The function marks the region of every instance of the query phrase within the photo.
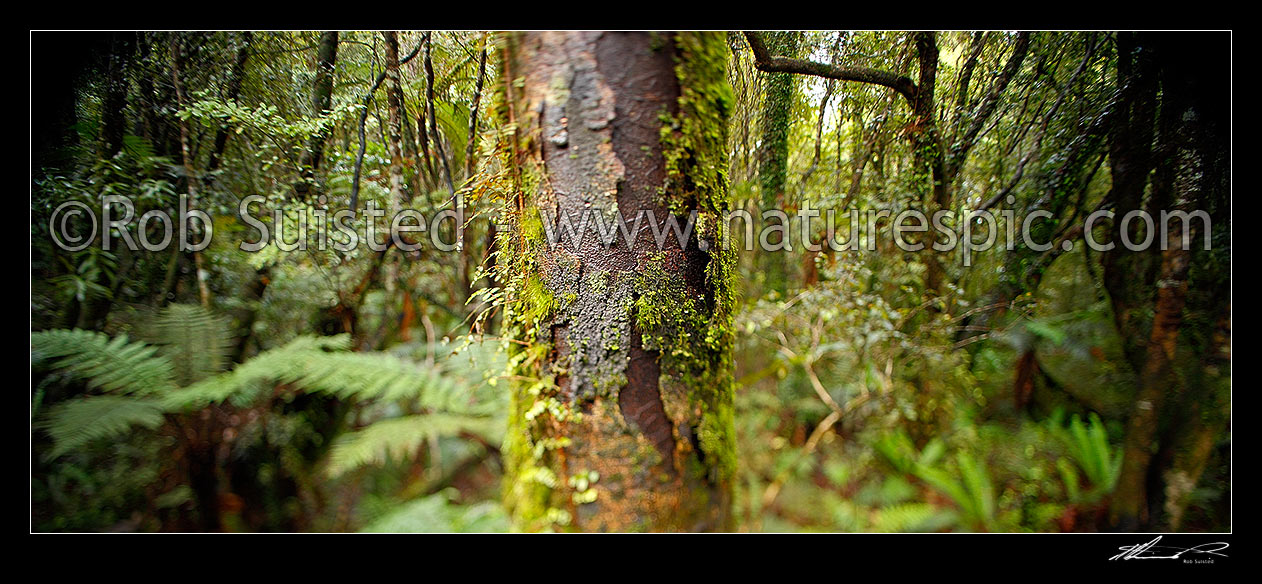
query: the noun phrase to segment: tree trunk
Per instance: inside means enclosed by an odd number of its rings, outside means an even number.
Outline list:
[[[1178,382],[1173,370],[1176,345],[1187,292],[1188,252],[1176,247],[1172,247],[1162,254],[1161,276],[1166,285],[1158,290],[1153,326],[1143,367],[1140,372],[1138,392],[1129,418],[1123,446],[1123,462],[1113,509],[1115,525],[1130,530],[1149,524],[1147,483],[1149,479],[1149,464],[1158,445],[1157,436],[1159,420],[1166,397],[1179,391]]]
[[[522,33],[506,38],[502,114],[515,130],[507,160],[515,187],[505,212],[515,228],[501,235],[501,277],[511,294],[504,321],[515,382],[505,451],[506,503],[519,530],[694,531],[728,529],[731,485],[735,461],[732,364],[732,251],[721,249],[726,207],[726,122],[733,98],[724,74],[729,51],[721,33]],[[586,209],[632,224],[642,211],[641,233],[631,242],[619,235],[607,249],[591,226],[561,236],[558,246],[548,245],[543,224],[569,212],[577,224]],[[650,210],[661,229],[669,212],[683,223],[690,209],[699,211],[697,224],[683,245],[671,234],[662,247],[647,233]]]
[[[104,77],[106,85],[102,113],[103,157],[111,158],[122,149],[125,132],[128,85],[127,72],[134,49],[134,35],[127,33],[110,33],[109,44],[109,53],[105,61],[106,73]]]
[[[937,112],[935,93],[939,54],[935,32],[921,32],[914,35],[919,63],[919,79],[913,107],[912,127],[909,133],[913,147],[914,169],[912,174],[919,203],[927,205],[931,213],[941,210],[950,210],[951,204],[943,159],[943,154],[937,128]],[[927,264],[925,282],[926,293],[931,296],[941,296],[947,276],[942,255],[931,247],[931,241],[926,241],[925,259]],[[936,312],[940,307],[934,304],[929,312]]]
[[[331,109],[335,70],[339,35],[338,31],[327,31],[322,34],[318,46],[318,52],[315,76],[311,99],[312,113],[318,116],[326,115]],[[307,146],[300,158],[299,169],[302,180],[295,185],[295,190],[304,197],[311,187],[322,160],[324,147],[329,131],[325,130],[317,133],[309,138]]]
[[[241,34],[236,60],[231,70],[224,96],[225,100],[231,102],[236,101],[240,95],[245,73],[245,67],[250,54],[250,47],[253,41],[253,32],[246,31]],[[230,128],[222,124],[216,131],[214,147],[211,153],[207,167],[208,172],[212,173],[220,167],[230,133]]]
[[[405,191],[402,143],[403,118],[402,107],[403,94],[399,68],[399,47],[396,32],[387,30],[384,34],[386,45],[386,81],[390,162],[389,170],[391,197],[391,208],[398,204],[410,200]]]
[[[1109,160],[1112,185],[1108,197],[1114,204],[1116,226],[1126,213],[1140,209],[1152,165],[1152,147],[1155,125],[1158,83],[1153,47],[1137,42],[1136,33],[1119,33],[1117,77],[1119,96],[1110,137]],[[1136,372],[1142,368],[1146,330],[1142,322],[1144,309],[1152,300],[1153,283],[1160,258],[1153,251],[1135,252],[1119,245],[1103,254],[1103,279],[1110,298],[1116,324],[1124,339],[1123,346],[1126,357]],[[1130,226],[1133,241],[1141,240],[1136,235],[1142,222],[1134,220]],[[1120,233],[1120,229],[1114,228],[1114,240]]]
[[[181,159],[186,176],[189,213],[197,208],[199,189],[191,141],[192,139],[187,120],[181,119],[179,123],[181,151]],[[181,77],[181,50],[178,36],[172,36],[170,44],[171,48],[171,68],[172,82],[176,95],[177,106],[182,111],[187,105]],[[198,287],[200,303],[204,307],[210,307],[210,294],[207,282],[207,273],[203,257],[200,251],[191,251],[196,270],[195,276]]]
[[[762,210],[783,209],[787,204],[785,191],[787,180],[789,140],[795,81],[795,75],[790,73],[765,73],[766,79],[760,119],[762,137],[758,148],[759,180],[761,194]],[[783,293],[787,290],[789,276],[787,267],[792,264],[783,255],[786,251],[763,254],[764,264],[762,269],[766,279],[765,290]],[[764,33],[769,51],[777,55],[796,57],[800,33],[789,31]],[[786,224],[786,234],[791,232]]]
[[[1169,221],[1164,251],[1156,252],[1160,262],[1155,297],[1151,305],[1152,318],[1138,371],[1140,384],[1123,443],[1123,463],[1112,510],[1112,524],[1124,530],[1146,529],[1161,523],[1157,511],[1164,508],[1170,512],[1165,524],[1179,526],[1190,494],[1204,469],[1220,431],[1228,421],[1219,413],[1229,408],[1229,381],[1216,380],[1223,362],[1218,354],[1228,341],[1210,333],[1207,323],[1230,322],[1229,295],[1212,292],[1200,301],[1188,291],[1191,270],[1199,270],[1202,289],[1215,289],[1210,282],[1229,286],[1229,249],[1203,250],[1201,224]],[[1202,209],[1217,211],[1218,221],[1210,226],[1222,246],[1222,235],[1229,232],[1229,118],[1227,102],[1229,76],[1221,73],[1222,66],[1205,65],[1212,59],[1208,44],[1177,42],[1167,35],[1153,34],[1138,37],[1139,52],[1153,51],[1161,92],[1158,139],[1146,208],[1160,225],[1160,211]],[[1214,365],[1191,371],[1179,367],[1180,354],[1189,353],[1199,362]],[[1173,451],[1169,469],[1163,470],[1153,456],[1158,450]],[[1120,321],[1123,335],[1137,335],[1134,318]],[[1116,281],[1128,274],[1115,272],[1126,262],[1105,263]],[[1164,490],[1150,488],[1163,473],[1170,480]],[[1189,230],[1191,249],[1183,249],[1184,229]],[[1119,206],[1133,207],[1137,201],[1122,201]]]

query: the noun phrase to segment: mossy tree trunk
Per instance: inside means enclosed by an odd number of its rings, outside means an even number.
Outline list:
[[[790,129],[796,75],[789,73],[767,73],[760,118],[762,138],[758,148],[759,176],[762,210],[785,209],[790,203],[785,192],[787,181]],[[783,295],[787,289],[789,277],[788,270],[789,262],[784,252],[764,254],[765,264],[762,269],[766,279],[766,290],[779,292]],[[792,30],[765,33],[766,45],[774,54],[792,57],[797,57],[800,33]]]
[[[511,355],[513,403],[504,451],[506,502],[517,528],[525,530],[644,531],[722,530],[729,528],[730,489],[734,465],[732,354],[732,253],[721,246],[726,197],[726,120],[733,101],[724,73],[728,50],[721,33],[520,33],[503,38],[504,64],[500,116],[507,130],[506,174],[512,178],[505,219],[513,228],[500,232],[500,274],[508,295],[504,324]],[[564,232],[553,246],[544,225],[567,213],[577,227],[588,210],[632,227],[638,215],[651,211],[660,231],[671,214],[684,226],[691,210],[698,211],[695,226],[682,244],[672,234],[660,247],[644,214],[634,241],[618,236],[606,247],[593,225]]]

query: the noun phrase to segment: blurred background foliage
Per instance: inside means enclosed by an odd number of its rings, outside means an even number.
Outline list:
[[[508,410],[493,270],[494,206],[468,186],[501,130],[492,111],[501,65],[493,33],[451,32],[234,33],[35,33],[31,204],[32,529],[36,531],[505,531],[511,528],[501,508],[499,447]],[[1101,276],[1101,255],[1086,250],[1040,255],[1000,248],[975,254],[971,269],[951,257],[937,267],[883,239],[865,251],[806,252],[795,235],[793,253],[741,252],[736,346],[739,470],[734,503],[738,529],[748,531],[1093,531],[1107,528],[1139,376]],[[938,33],[936,129],[948,137],[965,134],[978,101],[997,91],[995,106],[954,178],[956,207],[975,208],[1002,193],[1017,210],[1052,209],[1065,221],[1106,201],[1112,185],[1104,146],[1067,162],[1084,133],[1116,100],[1120,40],[1112,33],[1036,33],[1005,90],[998,84],[1017,41],[1013,33]],[[733,33],[729,77],[734,91],[729,168],[733,206],[756,213],[768,202],[787,208],[902,209],[918,206],[914,114],[893,91],[876,85],[760,72],[742,35]],[[295,249],[242,253],[237,244],[255,235],[236,219],[240,198],[261,193],[292,222],[358,200],[435,212],[452,205],[455,189],[466,206],[465,248],[458,252]],[[130,196],[137,216],[154,209],[175,211],[190,186],[214,223],[213,245],[200,253],[56,248],[48,231],[51,211],[69,200],[97,207],[103,194]],[[1187,530],[1229,530],[1230,428],[1213,431],[1191,485],[1156,476],[1152,524]],[[777,54],[916,75],[916,40],[911,33],[785,32],[767,42]],[[1203,407],[1229,416],[1230,371],[1185,350],[1179,368],[1220,388]],[[1191,346],[1218,343],[1215,315],[1189,310]],[[1071,202],[1054,208],[1045,181],[1074,172]],[[1230,263],[1229,224],[1215,231],[1215,253],[1197,261]],[[939,294],[926,294],[927,273],[946,270]],[[1224,285],[1203,276],[1192,291]],[[322,92],[321,71],[328,64],[333,82]]]

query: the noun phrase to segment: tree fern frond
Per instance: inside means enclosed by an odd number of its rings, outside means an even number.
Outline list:
[[[490,442],[497,443],[500,437],[495,435],[501,425],[495,418],[445,413],[433,413],[389,419],[374,423],[360,430],[340,437],[331,447],[328,471],[330,475],[336,476],[360,466],[383,464],[391,460],[410,459],[426,441],[443,437],[457,436],[463,432],[469,432],[485,438]]]
[[[498,410],[494,403],[474,399],[472,388],[478,384],[461,382],[438,367],[425,367],[387,353],[349,353],[349,336],[340,335],[335,337],[300,337],[283,346],[263,352],[229,372],[204,379],[166,397],[164,402],[171,408],[191,408],[224,401],[244,390],[269,382],[290,384],[303,391],[325,393],[342,398],[390,400],[415,399],[425,409],[473,414],[489,414]]]
[[[332,354],[325,351],[343,351],[349,348],[349,335],[339,335],[327,337],[307,336],[298,337],[285,345],[265,351],[228,372],[205,378],[163,397],[164,407],[173,410],[195,409],[239,397],[263,386],[268,382],[287,382],[294,377],[293,371],[303,369],[305,363],[326,358]]]
[[[174,370],[170,361],[157,353],[157,348],[138,342],[129,342],[125,335],[112,339],[103,333],[75,329],[42,331],[32,334],[32,367],[51,361],[52,367],[66,371],[86,381],[89,386],[107,391],[127,394],[148,395],[170,391],[175,388]]]
[[[131,397],[106,395],[102,396],[91,396],[70,400],[53,407],[38,425],[53,438],[54,446],[47,456],[51,459],[62,455],[94,440],[124,434],[136,427],[155,428],[163,422],[163,410],[156,400]]]
[[[201,306],[182,304],[171,304],[160,312],[149,328],[154,343],[162,347],[162,352],[169,357],[175,367],[176,379],[183,385],[188,385],[223,371],[226,367],[233,340],[228,320]]]
[[[420,397],[426,389],[443,384],[444,380],[437,375],[434,368],[427,369],[391,355],[346,352],[342,353],[294,353],[276,361],[274,373],[279,380],[297,385],[309,391],[326,392],[343,398],[380,399],[389,400]]]
[[[391,400],[419,399],[421,406],[429,409],[478,413],[469,402],[471,391],[445,373],[442,367],[426,367],[392,355],[381,353],[356,353],[345,351],[350,343],[344,338],[303,337],[281,348],[263,353],[238,369],[246,377],[262,376],[297,386],[305,391],[328,393],[343,398]]]
[[[183,388],[174,390],[161,396],[160,402],[166,411],[188,411],[202,408],[212,404],[222,403],[247,393],[245,390],[259,388],[263,380],[258,377],[250,377],[234,371],[207,378]]]
[[[410,501],[363,527],[360,531],[366,533],[507,532],[510,526],[507,516],[502,506],[495,502],[486,501],[472,505],[454,505],[449,502],[449,496],[443,492]]]

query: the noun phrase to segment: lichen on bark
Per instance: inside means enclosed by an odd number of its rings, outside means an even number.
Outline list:
[[[722,217],[727,209],[726,119],[733,100],[724,75],[727,51],[722,35],[712,33],[527,33],[506,37],[500,114],[505,128],[502,162],[513,177],[504,215],[517,226],[501,237],[501,278],[506,296],[504,326],[510,354],[513,406],[505,447],[505,500],[518,529],[637,530],[710,530],[726,528],[735,454],[732,413],[732,251],[721,249]],[[593,232],[573,233],[558,229],[559,241],[549,242],[539,224],[557,221],[562,213],[596,212],[632,224],[637,213],[652,211],[659,224],[671,213],[683,223],[692,209],[698,212],[697,228],[683,246],[671,236],[659,250],[657,239],[643,235],[606,244]]]

